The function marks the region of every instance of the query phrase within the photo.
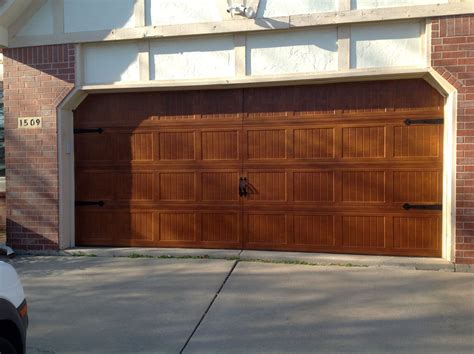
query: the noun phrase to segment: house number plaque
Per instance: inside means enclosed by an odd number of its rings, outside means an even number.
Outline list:
[[[18,128],[24,129],[33,128],[42,128],[42,117],[24,117],[22,118],[18,118]]]

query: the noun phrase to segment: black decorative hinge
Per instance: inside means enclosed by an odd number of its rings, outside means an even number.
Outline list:
[[[429,205],[419,204],[412,204],[406,203],[401,207],[406,210],[416,209],[419,210],[431,210],[442,211],[442,205],[440,204]]]
[[[77,128],[79,129],[74,129],[74,134],[79,134],[96,133],[101,134],[105,131],[101,128]]]
[[[440,125],[444,124],[444,119],[440,118],[435,118],[437,119],[407,119],[404,121],[405,125],[409,126],[412,125]]]
[[[76,207],[85,206],[97,206],[102,207],[106,204],[105,203],[104,201],[76,201],[75,204]]]

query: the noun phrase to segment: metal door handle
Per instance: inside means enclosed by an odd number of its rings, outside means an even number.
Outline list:
[[[243,177],[240,177],[239,184],[239,195],[240,197],[244,197],[248,195],[247,186],[247,178]]]

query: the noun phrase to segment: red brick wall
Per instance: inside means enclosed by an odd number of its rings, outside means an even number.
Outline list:
[[[456,184],[457,208],[455,254],[456,263],[474,264],[474,15],[464,16],[446,17],[433,20],[432,35],[432,66],[458,90],[457,145],[457,177]]]
[[[46,250],[58,248],[59,219],[58,192],[58,170],[56,108],[73,87],[74,79],[74,45],[68,44],[4,50],[5,138],[6,142],[7,224],[7,243],[13,247],[29,250]],[[43,116],[43,127],[39,129],[17,129],[17,117]]]

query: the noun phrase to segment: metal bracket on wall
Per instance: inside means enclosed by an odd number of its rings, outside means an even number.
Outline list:
[[[79,129],[74,129],[74,134],[79,134],[96,133],[101,134],[105,131],[101,128],[77,128]]]
[[[405,125],[409,126],[412,125],[440,125],[444,124],[444,119],[440,118],[435,118],[437,119],[407,119],[404,121]]]
[[[442,204],[424,205],[426,204],[412,204],[406,203],[401,207],[406,210],[416,209],[421,210],[431,210],[442,211]]]
[[[76,207],[85,206],[97,206],[102,207],[106,204],[105,203],[104,201],[76,201],[75,204]]]

